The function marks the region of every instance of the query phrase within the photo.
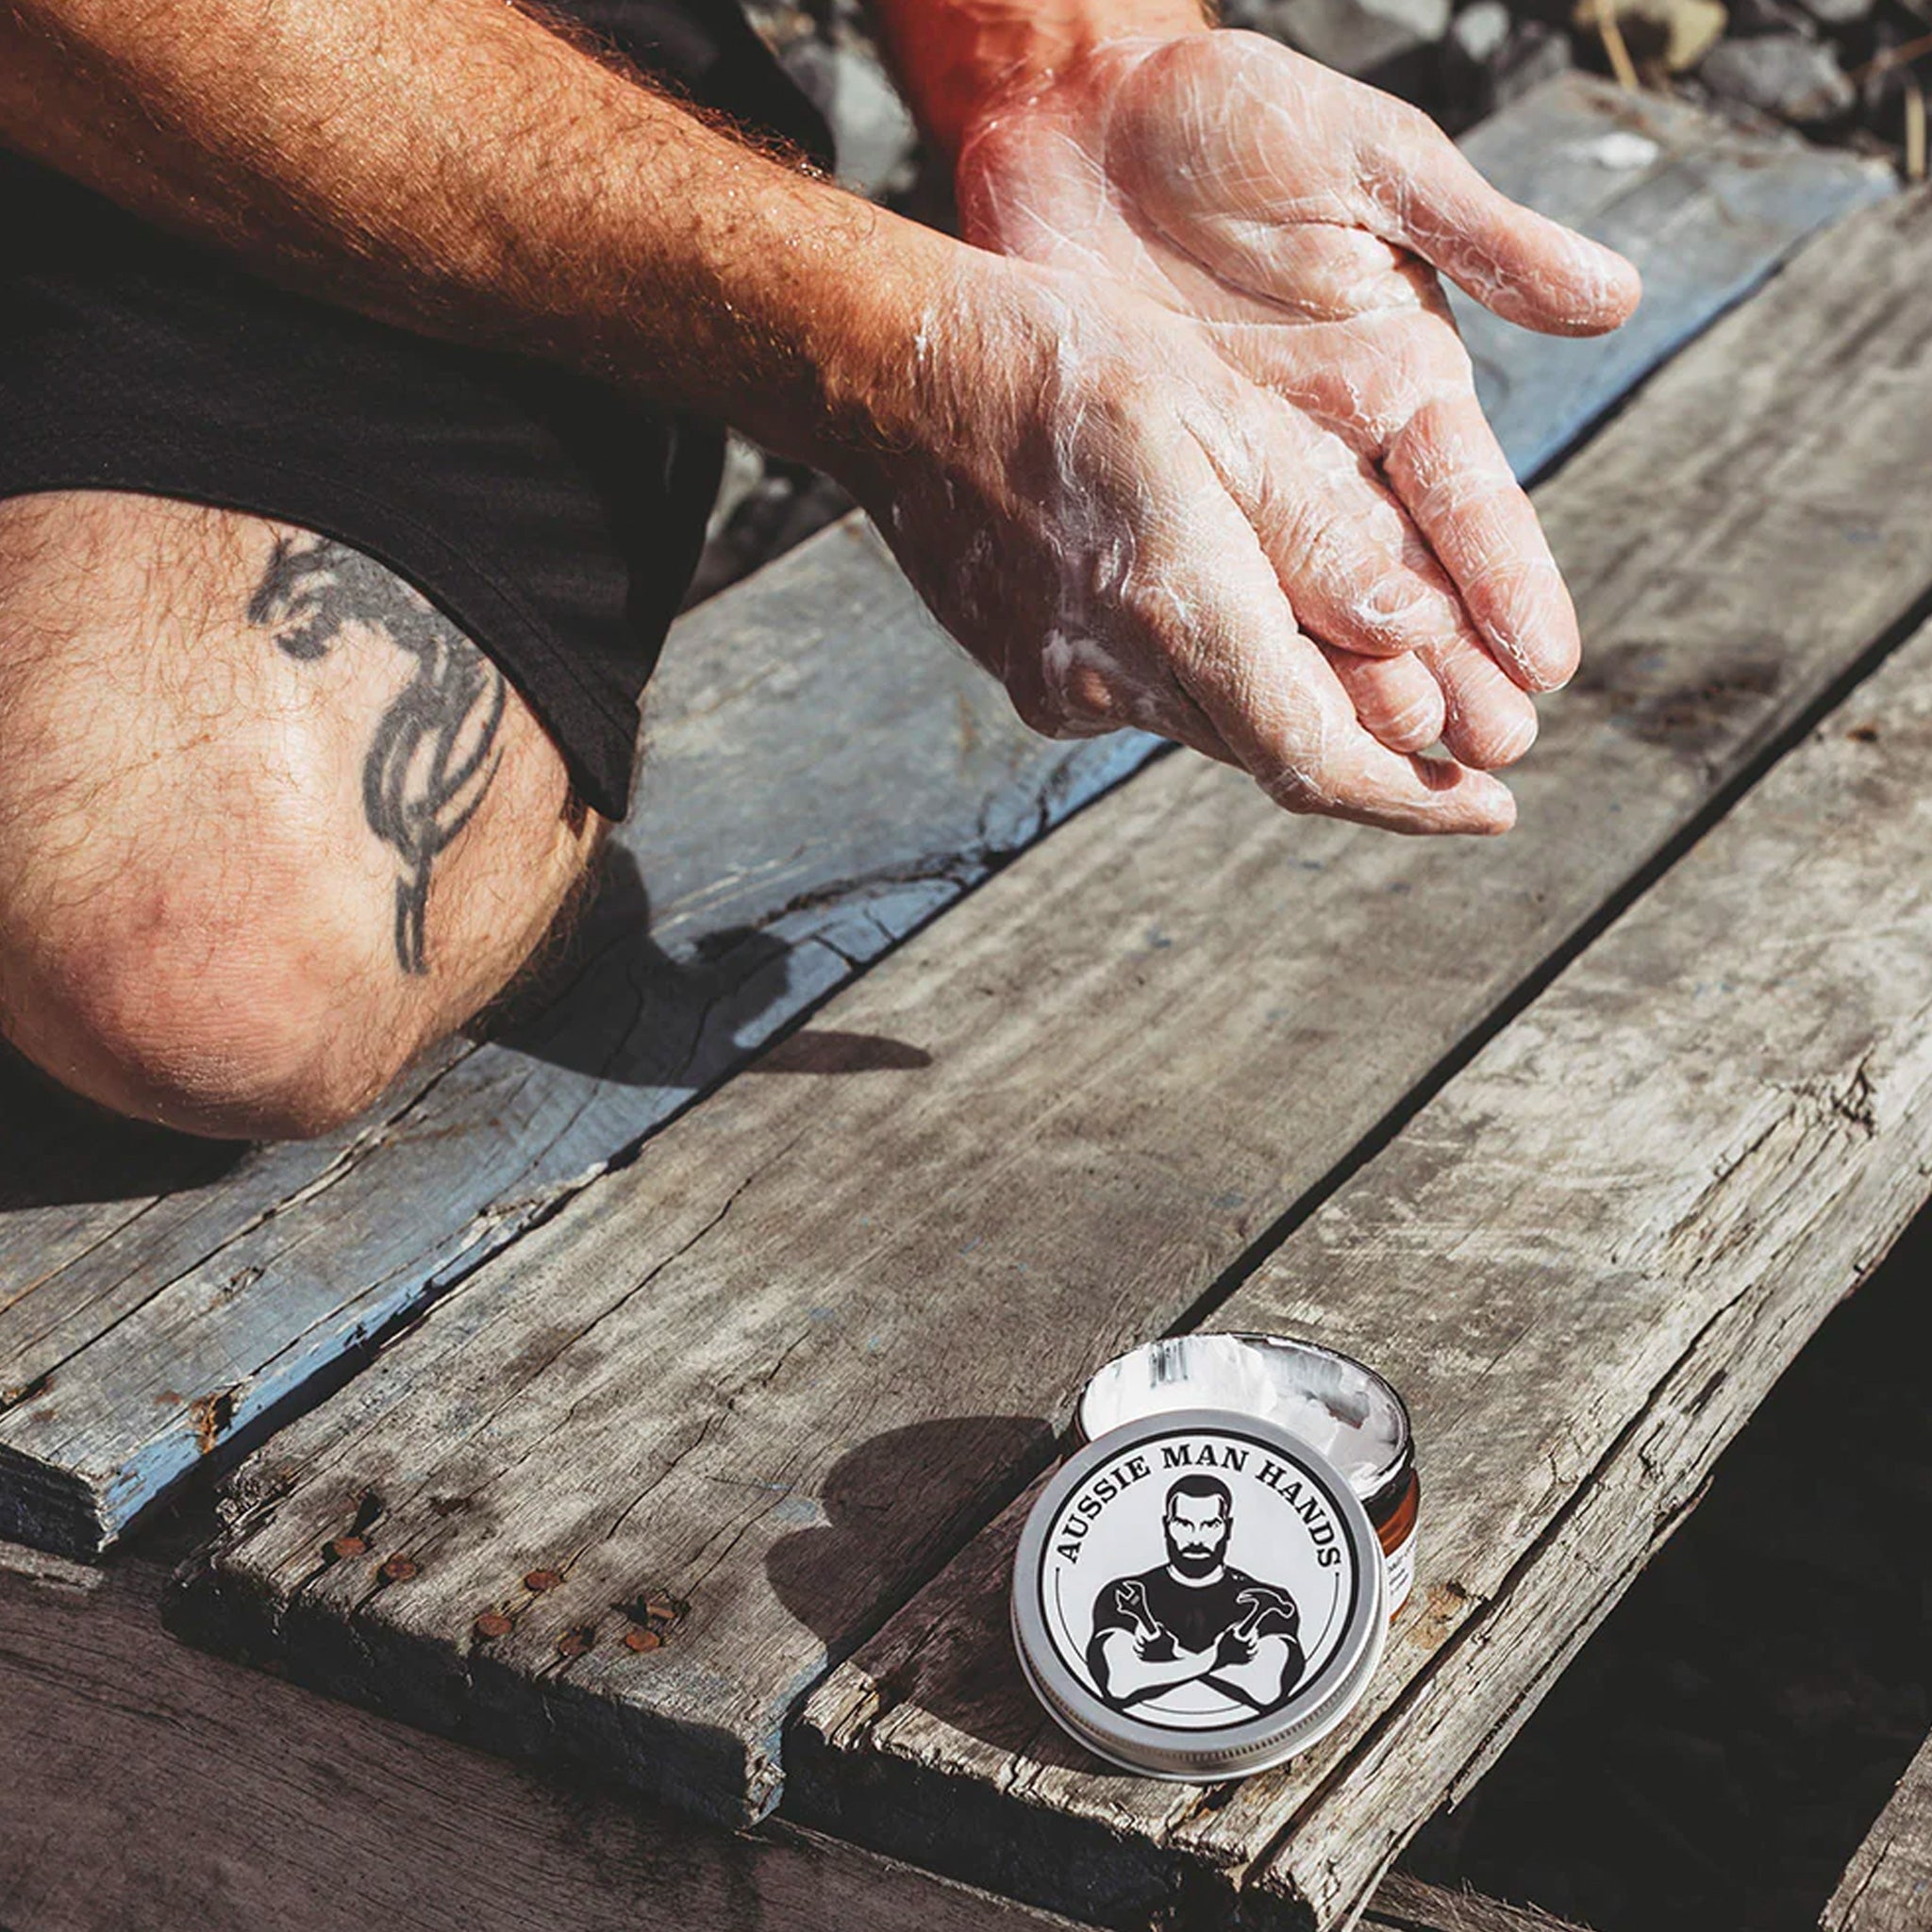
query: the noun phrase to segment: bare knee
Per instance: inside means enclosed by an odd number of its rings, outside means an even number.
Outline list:
[[[587,856],[594,827],[568,810],[563,765],[532,715],[479,651],[412,591],[343,547],[245,518],[154,501],[78,498],[0,505],[0,1029],[14,1047],[65,1085],[117,1110],[201,1134],[249,1139],[315,1136],[356,1117],[424,1047],[458,1026],[500,988],[536,942]]]
[[[11,1045],[61,1083],[115,1111],[200,1135],[242,1140],[309,1138],[332,1131],[357,1117],[385,1090],[425,1042],[423,1024],[381,979],[365,970],[336,968],[286,922],[254,924],[235,904],[196,904],[192,891],[154,884],[112,890],[37,930],[31,947],[10,949],[9,970],[0,972],[0,1026]]]

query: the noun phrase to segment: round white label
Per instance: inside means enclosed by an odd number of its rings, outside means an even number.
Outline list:
[[[1186,1427],[1131,1441],[1090,1469],[1044,1526],[1037,1582],[1046,1633],[1060,1663],[1101,1705],[1158,1730],[1202,1731],[1244,1724],[1279,1710],[1324,1672],[1351,1630],[1365,1585],[1329,1481],[1280,1445],[1236,1427]]]

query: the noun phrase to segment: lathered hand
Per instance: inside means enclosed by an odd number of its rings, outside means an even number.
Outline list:
[[[1571,604],[1537,523],[1475,401],[1471,367],[1435,276],[1438,269],[1507,320],[1547,332],[1588,335],[1618,326],[1639,299],[1638,274],[1622,257],[1510,202],[1491,188],[1421,112],[1252,34],[1228,31],[1101,43],[1048,80],[994,102],[967,132],[958,175],[966,236],[982,246],[1054,268],[1081,289],[1132,288],[1255,386],[1245,436],[1267,454],[1252,521],[1270,566],[1367,724],[1387,746],[1416,750],[1437,738],[1466,765],[1494,767],[1521,755],[1536,734],[1529,692],[1559,685],[1574,668],[1579,643]]]
[[[1366,730],[1331,661],[1296,622],[1355,652],[1398,654],[1457,628],[1456,596],[1406,534],[1404,520],[1343,442],[1307,410],[1263,389],[1221,354],[1194,322],[1118,283],[958,247],[920,315],[913,356],[869,390],[872,436],[841,470],[931,608],[957,639],[1001,679],[1028,724],[1061,738],[1140,725],[1249,771],[1280,805],[1408,831],[1502,831],[1513,821],[1513,800],[1498,779],[1464,764],[1395,751]]]

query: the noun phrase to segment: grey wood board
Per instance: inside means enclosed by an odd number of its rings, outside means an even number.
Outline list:
[[[1417,1586],[1368,1695],[1338,1732],[1292,1765],[1218,1790],[1158,1785],[1108,1771],[1062,1740],[1019,1679],[1004,1621],[1014,1510],[824,1685],[808,1707],[791,1774],[808,1816],[1038,1900],[1051,1900],[1070,1867],[1111,1859],[1141,1887],[1096,1916],[1136,1924],[1171,1891],[1192,1897],[1200,1922],[1327,1928],[1347,1923],[1408,1836],[1442,1804],[1462,1797],[1696,1496],[1716,1458],[1825,1313],[1871,1270],[1926,1196],[1932,1154],[1932,627],[1858,691],[1446,1087],[1216,1312],[1215,1325],[1315,1336],[1374,1362],[1405,1391],[1415,1418],[1425,1496]]]
[[[0,1315],[0,1532],[78,1552],[104,1547],[208,1453],[273,1408],[347,1374],[357,1349],[518,1234],[771,1036],[1031,839],[1141,764],[1154,746],[1140,737],[1056,745],[1024,733],[994,687],[941,643],[875,540],[848,522],[681,622],[656,686],[640,792],[567,994],[503,1041],[439,1053],[365,1122],[316,1146],[208,1154],[137,1138],[57,1160],[32,1091],[1,1076]],[[1866,166],[1792,142],[1744,142],[1710,121],[1567,76],[1475,130],[1470,148],[1504,188],[1637,253],[1652,283],[1641,317],[1619,337],[1591,343],[1551,341],[1473,320],[1480,382],[1518,467],[1537,465],[1818,225],[1881,186]],[[874,1042],[822,1040],[820,1056],[862,1067]]]
[[[526,1932],[533,1924],[569,1924],[577,1932],[1056,1932],[1070,1923],[788,1825],[732,1835],[592,1790],[561,1784],[197,1652],[167,1637],[158,1619],[164,1567],[117,1560],[90,1591],[8,1575],[0,1551],[0,1916],[10,1932],[356,1932],[389,1924],[414,1932]]]
[[[1853,217],[1668,370],[1538,496],[1593,641],[1589,674],[1551,708],[1545,743],[1519,778],[1525,822],[1507,841],[1424,844],[1276,814],[1237,774],[1170,758],[1044,841],[829,1006],[823,1024],[901,1046],[867,1073],[828,1074],[803,1035],[762,1062],[791,1076],[736,1079],[447,1297],[353,1384],[250,1461],[233,1489],[237,1522],[192,1602],[210,1640],[274,1656],[325,1687],[511,1752],[563,1755],[717,1817],[757,1816],[779,1792],[782,1728],[795,1703],[1038,1471],[1078,1381],[1111,1352],[1166,1327],[1696,817],[1723,784],[1908,612],[1932,580],[1920,449],[1932,422],[1932,320],[1909,297],[1932,261],[1932,224],[1924,196]],[[641,1656],[620,1641],[654,1592],[679,1610],[670,1642]],[[327,1546],[353,1528],[369,1547],[331,1563]],[[392,1554],[416,1565],[401,1583],[379,1571]]]
[[[142,1558],[87,1570],[0,1544],[0,1908],[11,1932],[360,1932],[389,1923],[418,1932],[525,1932],[537,1918],[590,1932],[635,1932],[657,1925],[706,1932],[1053,1932],[1074,1924],[775,1821],[755,1833],[727,1833],[612,1795],[558,1782],[197,1652],[166,1637],[158,1615],[166,1566]],[[1369,1923],[1398,1932],[1565,1932],[1552,1922],[1397,1876],[1374,1901]]]
[[[1820,1919],[1824,1932],[1922,1932],[1932,1921],[1932,1738],[1915,1755],[1893,1793],[1852,1859]]]

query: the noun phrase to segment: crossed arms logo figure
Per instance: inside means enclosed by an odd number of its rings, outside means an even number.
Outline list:
[[[1105,1702],[1123,1710],[1179,1685],[1200,1682],[1260,1714],[1284,1704],[1302,1676],[1305,1661],[1299,1640],[1299,1610],[1291,1593],[1224,1563],[1232,1524],[1232,1495],[1226,1485],[1211,1475],[1189,1474],[1178,1478],[1168,1491],[1163,1516],[1167,1563],[1106,1585],[1098,1594],[1086,1660]]]

